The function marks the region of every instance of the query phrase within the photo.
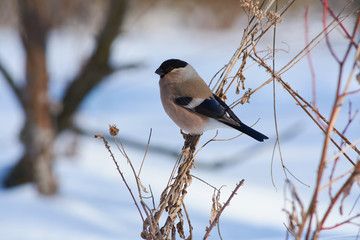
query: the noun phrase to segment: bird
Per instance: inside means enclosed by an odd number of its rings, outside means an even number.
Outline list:
[[[214,94],[205,82],[199,75],[193,67],[185,61],[178,59],[168,59],[161,64],[155,71],[160,77],[159,83],[161,100],[164,110],[173,121],[184,131],[192,135],[200,135],[205,131],[225,127],[231,127],[261,142],[268,138],[268,137],[243,123],[234,113],[227,104]]]

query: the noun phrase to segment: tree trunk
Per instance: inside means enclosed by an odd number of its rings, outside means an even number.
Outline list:
[[[66,90],[62,102],[62,111],[53,114],[50,109],[50,100],[48,96],[48,86],[49,78],[47,74],[46,57],[46,40],[49,29],[49,18],[53,18],[50,10],[53,6],[48,0],[18,0],[19,15],[21,36],[26,54],[26,83],[24,89],[20,89],[15,85],[10,76],[6,74],[8,81],[21,102],[24,109],[26,121],[22,133],[22,139],[25,149],[23,157],[10,171],[4,182],[6,187],[16,186],[28,182],[34,182],[40,193],[50,195],[56,193],[57,185],[52,171],[53,159],[53,145],[56,135],[72,126],[72,117],[87,94],[107,76],[116,70],[109,63],[112,43],[119,33],[127,8],[127,0],[112,0],[107,2],[107,12],[104,16],[104,27],[100,30],[94,53],[87,61],[79,75],[74,79]]]
[[[25,100],[24,109],[26,121],[22,133],[22,140],[25,147],[24,156],[12,170],[6,178],[5,183],[7,187],[15,186],[25,182],[35,182],[39,192],[48,195],[56,193],[56,182],[52,172],[53,158],[52,152],[55,135],[50,108],[50,101],[48,97],[48,79],[46,63],[46,39],[48,30],[47,21],[41,18],[44,16],[41,1],[26,1],[18,1],[20,22],[22,28],[21,35],[26,54],[26,85],[23,91]]]

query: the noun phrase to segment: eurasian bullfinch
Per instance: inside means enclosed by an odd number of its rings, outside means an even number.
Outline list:
[[[155,73],[161,76],[159,81],[161,100],[164,108],[169,117],[182,129],[190,134],[195,135],[201,134],[206,130],[229,126],[242,132],[259,141],[263,141],[269,138],[241,122],[237,116],[233,112],[219,97],[212,93],[208,86],[191,65],[184,61],[177,59],[170,59],[163,62]]]

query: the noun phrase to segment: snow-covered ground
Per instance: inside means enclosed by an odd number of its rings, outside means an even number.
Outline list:
[[[142,228],[141,221],[133,202],[101,141],[93,138],[93,133],[107,134],[108,124],[117,124],[122,138],[146,143],[150,128],[153,130],[150,148],[142,173],[142,182],[146,187],[150,184],[157,202],[177,158],[152,151],[152,146],[160,146],[175,151],[180,151],[183,141],[178,129],[166,115],[161,106],[158,87],[158,77],[154,72],[161,62],[169,58],[181,58],[192,64],[207,82],[231,57],[240,40],[243,25],[224,31],[174,28],[172,20],[167,26],[161,19],[152,18],[150,22],[145,20],[135,28],[127,27],[127,31],[117,39],[113,49],[113,65],[140,62],[140,68],[115,73],[90,94],[82,106],[76,119],[77,123],[89,132],[89,136],[74,136],[69,133],[62,134],[56,144],[57,153],[55,170],[59,183],[59,194],[53,197],[39,196],[33,185],[29,184],[9,190],[0,189],[0,239],[12,240],[19,239],[35,240],[44,239],[138,239]],[[271,138],[264,143],[259,143],[245,136],[229,141],[211,143],[200,152],[196,160],[197,167],[191,173],[217,187],[225,186],[222,190],[222,201],[225,201],[235,186],[241,179],[245,179],[245,183],[222,216],[221,233],[224,239],[284,239],[286,219],[283,209],[285,205],[284,188],[285,178],[277,152],[271,168],[271,157],[275,139],[272,85],[268,85],[251,98],[251,103],[239,106],[234,110],[245,123],[251,124],[260,119],[255,128]],[[304,185],[291,178],[306,204],[313,190],[314,179],[323,141],[323,135],[281,87],[276,85],[277,116],[282,144],[282,152],[286,166],[299,179],[310,187]],[[59,99],[67,81],[78,71],[78,63],[88,55],[93,43],[90,36],[58,29],[49,40],[49,72],[52,81],[50,89],[53,99]],[[19,105],[0,75],[0,177],[2,178],[21,154],[22,148],[17,137],[24,121]],[[312,54],[318,85],[317,99],[318,105],[324,116],[328,116],[333,99],[338,67],[328,53],[325,46],[321,45]],[[194,230],[194,239],[201,239],[208,224],[213,190],[202,182],[194,179],[187,195],[186,202]],[[282,66],[304,46],[304,24],[301,20],[278,26],[278,47],[287,50],[278,52],[278,66]],[[21,50],[17,33],[3,28],[0,33],[0,59],[17,79],[21,79],[24,73],[24,54]],[[306,99],[311,99],[311,80],[307,62],[304,58],[299,64],[282,77]],[[246,88],[254,88],[270,77],[261,68],[254,66],[246,72]],[[128,154],[137,168],[140,164],[145,150],[126,145]],[[135,190],[129,166],[111,143],[122,170]],[[338,232],[329,234],[331,240],[337,234],[345,239],[353,239],[358,230],[355,225]],[[350,141],[359,138],[360,125],[358,117],[348,131]],[[344,116],[338,120],[337,128],[342,129],[347,120],[347,101],[346,108],[340,113]],[[229,165],[216,169],[208,169],[209,163],[229,161]],[[219,130],[219,139],[236,135],[231,129]],[[360,107],[360,96],[352,96],[353,112]],[[214,136],[215,130],[204,134],[201,139],[201,145]],[[342,38],[337,35],[333,40],[340,52]],[[321,26],[313,25],[309,34],[315,35]],[[346,208],[350,209],[355,200],[346,201]],[[75,145],[75,154],[66,154]],[[211,239],[219,239],[215,229]],[[292,29],[298,29],[294,34],[286,34]],[[352,83],[351,90],[357,89],[358,85]],[[234,100],[236,96],[229,94],[229,100]],[[274,188],[271,177],[271,169],[275,184]],[[344,163],[339,169],[349,167]],[[332,223],[339,223],[335,216]],[[359,210],[359,202],[354,208]],[[320,201],[320,205],[328,203]]]

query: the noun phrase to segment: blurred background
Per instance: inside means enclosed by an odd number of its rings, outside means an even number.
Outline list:
[[[92,137],[98,133],[108,136],[108,124],[116,124],[129,155],[136,167],[140,167],[151,128],[151,142],[142,172],[142,184],[151,187],[157,202],[184,142],[178,128],[165,114],[160,101],[157,75],[153,72],[166,59],[179,58],[191,63],[207,83],[227,63],[237,48],[248,20],[238,0],[215,1],[115,0],[28,0],[22,1],[0,0],[0,180],[0,235],[2,239],[139,239],[142,223],[134,205],[102,142]],[[192,174],[219,188],[223,185],[222,196],[223,202],[242,178],[246,182],[224,213],[220,223],[223,239],[283,239],[286,234],[286,216],[283,210],[286,206],[285,179],[278,152],[272,157],[276,135],[274,126],[273,87],[270,83],[252,96],[250,102],[236,107],[234,111],[248,125],[256,124],[255,128],[271,138],[266,143],[259,143],[243,135],[231,141],[214,142],[206,146],[197,156]],[[299,181],[291,177],[306,204],[312,192],[324,135],[280,85],[275,85],[277,116],[283,156],[286,166]],[[306,45],[305,34],[311,39],[322,31],[322,6],[320,1],[295,1],[282,18],[282,23],[277,26],[276,44],[278,49],[276,63],[279,69],[293,58]],[[316,77],[316,105],[324,116],[328,117],[333,103],[338,74],[338,65],[332,57],[325,43],[321,42],[311,53]],[[212,189],[202,182],[194,179],[186,200],[196,240],[203,236],[210,215]],[[308,61],[304,58],[282,77],[307,100],[312,101],[312,79]],[[256,88],[271,77],[254,63],[245,70],[245,90],[236,95],[235,90],[228,94],[228,102],[233,102],[247,90]],[[351,115],[360,108],[360,94],[352,94],[345,103],[335,127],[341,130],[345,128]],[[347,44],[342,31],[334,30],[330,38],[334,49],[341,57]],[[354,237],[359,231],[358,226],[351,225],[329,233],[325,233],[323,237],[346,236]],[[126,162],[110,143],[122,170],[135,189],[133,178]],[[359,117],[347,129],[348,140],[353,141],[359,138],[360,128]],[[259,44],[258,51],[270,49],[273,37],[270,31]],[[219,130],[219,140],[237,135],[231,129]],[[209,131],[202,136],[199,147],[213,137],[217,131]],[[341,1],[330,1],[335,12],[339,12],[345,4]],[[344,19],[344,26],[353,26],[356,17]],[[359,209],[359,203],[349,200],[346,207]],[[350,86],[350,92],[360,88],[355,79]],[[339,172],[349,167],[345,160],[339,164]],[[305,27],[304,13],[308,8],[309,26]],[[336,148],[330,148],[330,154],[336,154]],[[219,239],[214,230],[212,239]],[[356,159],[355,153],[349,152],[350,156]],[[356,2],[352,8],[360,8]],[[335,215],[332,220],[338,222]]]

